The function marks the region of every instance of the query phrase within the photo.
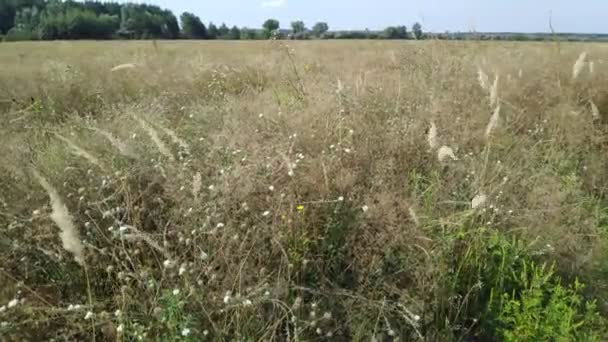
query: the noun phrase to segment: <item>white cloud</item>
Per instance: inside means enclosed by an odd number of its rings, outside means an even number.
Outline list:
[[[286,0],[268,0],[261,3],[261,7],[266,8],[276,8],[285,6],[287,2]]]

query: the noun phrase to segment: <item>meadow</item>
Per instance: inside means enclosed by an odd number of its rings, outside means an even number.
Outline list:
[[[587,43],[448,42],[430,41],[313,41],[191,42],[181,41],[0,43],[0,341],[604,341],[608,334],[608,45]]]

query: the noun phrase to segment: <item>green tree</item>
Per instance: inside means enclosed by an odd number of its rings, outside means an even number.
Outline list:
[[[408,38],[407,34],[407,30],[405,26],[401,26],[393,27],[395,26],[390,26],[385,29],[383,33],[383,38],[388,39],[406,39]]]
[[[237,40],[241,39],[241,31],[237,26],[233,26],[230,30],[229,34],[228,35],[229,39],[233,40]]]
[[[412,26],[412,32],[415,39],[420,39],[423,37],[423,33],[421,24],[417,22]]]
[[[256,39],[256,31],[245,27],[241,31],[241,38],[239,39],[246,40],[252,40]]]
[[[217,39],[219,36],[219,31],[216,25],[211,22],[210,22],[208,27],[207,34],[209,39]]]
[[[291,23],[292,31],[295,34],[302,33],[306,31],[305,23],[302,21],[295,21]]]
[[[199,17],[193,14],[188,12],[184,12],[180,17],[182,28],[182,33],[185,38],[192,39],[203,39],[207,38],[207,31],[205,26],[202,22]]]
[[[329,25],[325,22],[318,22],[313,26],[312,30],[315,35],[315,36],[320,37],[324,34],[329,31]]]
[[[280,28],[280,24],[278,20],[274,19],[269,19],[264,22],[263,26],[266,37],[269,38],[274,32]]]
[[[222,23],[218,30],[218,37],[224,39],[226,39],[230,31],[230,30],[226,24],[224,23]]]

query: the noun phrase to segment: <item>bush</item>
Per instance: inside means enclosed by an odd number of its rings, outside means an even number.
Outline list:
[[[18,41],[37,40],[38,36],[34,33],[30,31],[15,29],[17,28],[12,28],[14,29],[9,30],[3,40],[6,41]]]
[[[601,330],[605,330],[606,322],[599,316],[595,303],[585,301],[581,293],[584,287],[578,280],[571,286],[564,288],[561,284],[560,279],[554,276],[554,269],[544,266],[538,266],[533,263],[524,264],[524,268],[517,278],[520,286],[520,293],[504,293],[502,298],[505,303],[498,316],[501,326],[498,330],[501,337],[506,341],[602,341]]]

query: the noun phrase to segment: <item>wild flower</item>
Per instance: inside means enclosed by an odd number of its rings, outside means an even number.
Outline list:
[[[87,312],[84,318],[85,320],[89,320],[93,318],[94,315],[92,311],[87,311]]]
[[[363,207],[361,208],[364,213],[368,212],[369,211],[369,207],[367,205],[363,205],[365,206],[361,206]]]
[[[181,335],[184,337],[186,337],[190,335],[191,334],[191,330],[188,328],[184,328],[183,330],[182,328]]]
[[[178,289],[174,289],[172,292],[173,295],[176,296],[180,294],[180,290]]]

